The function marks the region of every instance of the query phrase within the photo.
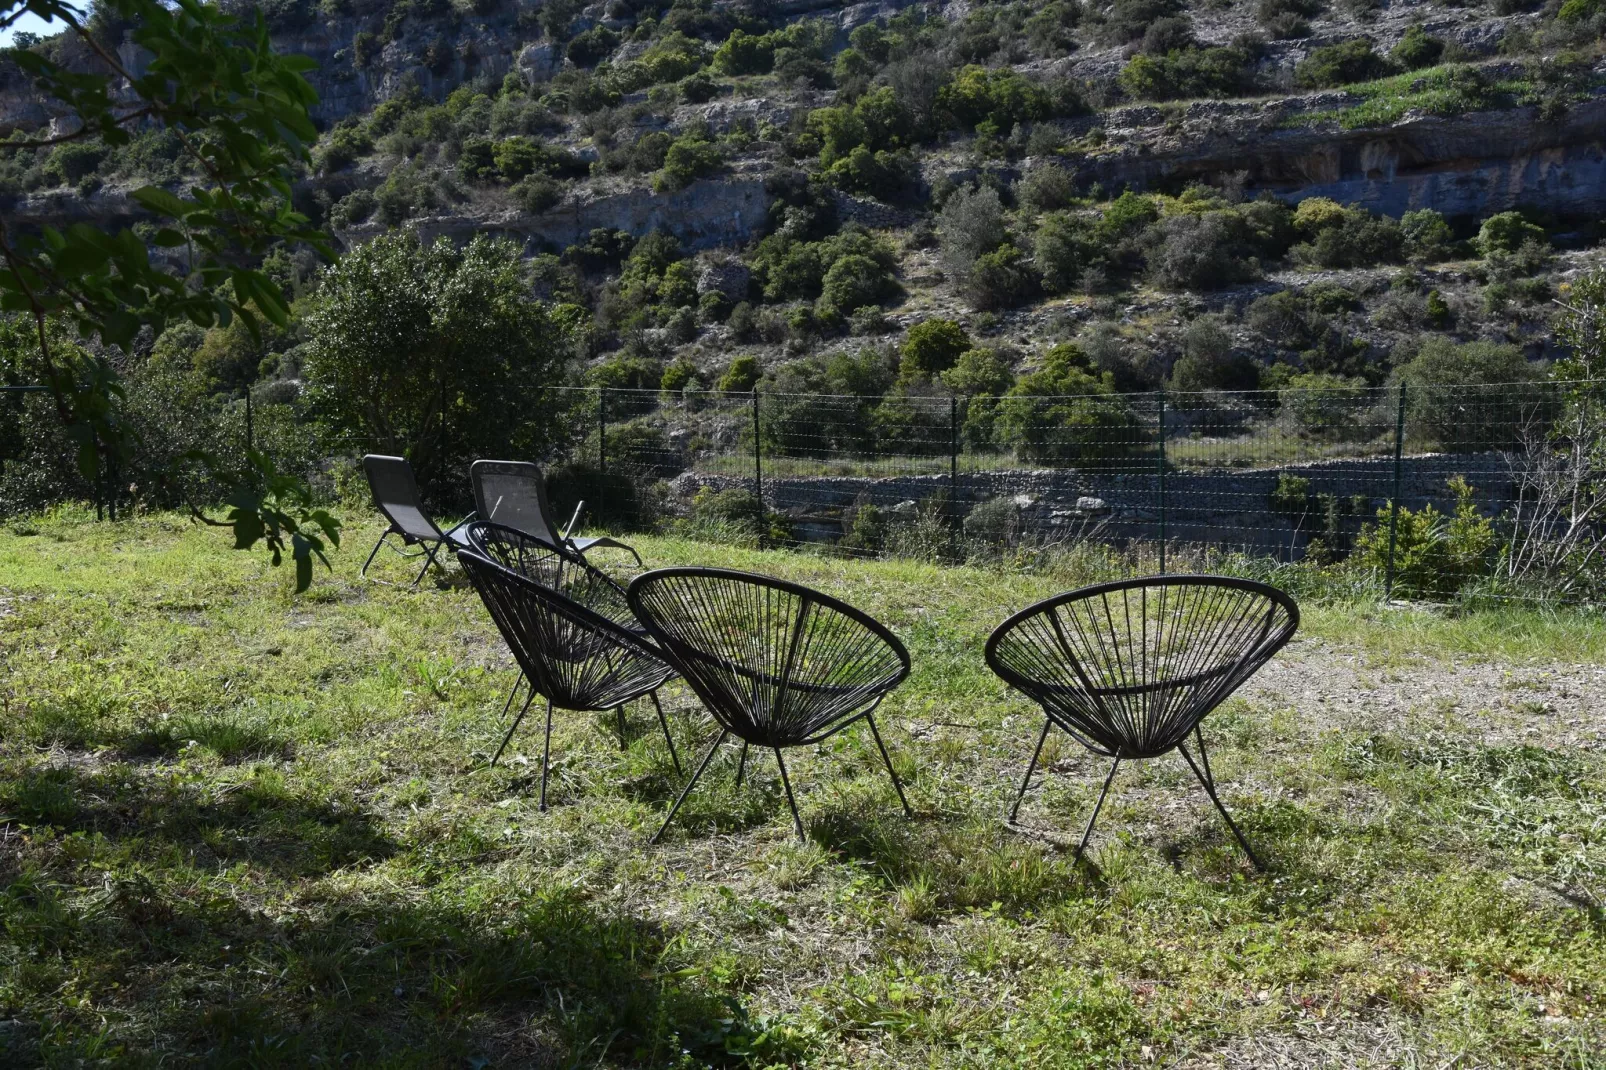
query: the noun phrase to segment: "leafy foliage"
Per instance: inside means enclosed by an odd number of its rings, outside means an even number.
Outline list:
[[[502,453],[534,455],[551,439],[553,400],[543,386],[561,381],[568,354],[563,331],[546,306],[528,294],[517,246],[479,236],[459,251],[444,239],[428,246],[406,231],[384,235],[354,249],[327,272],[308,316],[305,371],[313,398],[327,418],[357,434],[363,449],[407,456],[422,478],[459,480],[468,459]]]

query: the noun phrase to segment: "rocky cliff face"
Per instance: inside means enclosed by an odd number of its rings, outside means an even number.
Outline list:
[[[741,243],[761,228],[767,216],[768,200],[762,180],[738,176],[725,179],[703,179],[673,193],[659,194],[643,188],[600,193],[588,189],[547,212],[538,215],[510,212],[495,215],[457,214],[427,216],[415,220],[413,224],[427,242],[441,236],[464,242],[476,234],[490,234],[515,239],[533,253],[583,242],[593,229],[620,230],[639,235],[658,230],[673,234],[684,247],[694,250]],[[363,241],[388,229],[383,224],[373,223],[346,232],[348,240]]]
[[[1268,191],[1291,201],[1319,195],[1395,216],[1414,209],[1433,208],[1448,216],[1483,215],[1530,204],[1564,216],[1595,216],[1606,212],[1606,96],[1599,95],[1571,109],[1560,120],[1542,121],[1536,108],[1516,108],[1446,117],[1410,114],[1386,128],[1343,129],[1335,120],[1294,126],[1300,117],[1358,103],[1342,92],[1262,102],[1197,102],[1180,109],[1137,107],[1112,110],[1102,121],[1110,147],[1100,155],[1074,163],[1079,171],[1109,187],[1149,188],[1241,172],[1246,194]]]

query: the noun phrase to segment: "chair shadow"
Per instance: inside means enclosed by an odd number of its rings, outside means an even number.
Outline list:
[[[385,860],[397,849],[367,812],[301,794],[274,779],[258,778],[208,796],[120,773],[57,766],[31,769],[10,781],[0,796],[6,821],[52,826],[67,834],[82,832],[117,842],[158,841],[189,851],[194,866],[217,868],[243,862],[268,868],[283,877],[306,876]]]
[[[671,934],[644,918],[590,901],[585,891],[555,886],[487,901],[479,894],[455,894],[451,876],[424,897],[374,884],[282,913],[257,907],[250,894],[196,893],[186,873],[220,873],[244,862],[290,881],[308,881],[391,857],[399,850],[371,816],[273,784],[244,783],[216,796],[194,796],[130,774],[127,765],[100,771],[61,766],[28,770],[0,784],[0,826],[52,827],[60,839],[84,832],[120,865],[89,870],[60,855],[45,869],[0,863],[0,902],[41,954],[66,940],[76,962],[121,982],[96,1001],[118,1021],[140,1021],[139,1031],[115,1038],[130,1062],[297,1066],[349,1060],[407,1065],[591,1065],[612,1060],[664,1066],[690,1055],[697,1065],[746,1065],[745,1053],[771,1043],[738,1000],[692,966]],[[58,1060],[101,1042],[71,1009],[43,996],[15,1006],[10,1016],[37,1025],[0,1036],[0,1063],[17,1067]],[[86,889],[98,896],[91,929],[70,920]],[[183,998],[160,980],[182,962]]]

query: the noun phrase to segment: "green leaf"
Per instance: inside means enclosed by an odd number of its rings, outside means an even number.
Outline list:
[[[196,207],[187,203],[169,191],[157,186],[145,186],[130,192],[131,197],[152,210],[171,217],[181,219]]]

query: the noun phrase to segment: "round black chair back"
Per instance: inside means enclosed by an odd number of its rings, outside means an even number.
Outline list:
[[[1155,757],[1180,745],[1204,717],[1253,674],[1292,637],[1299,623],[1298,605],[1284,592],[1253,580],[1180,574],[1099,584],[1042,601],[1011,616],[990,635],[984,651],[988,664],[1001,678],[1042,705],[1047,715],[1091,750],[1121,759]]]
[[[868,615],[828,595],[780,579],[725,569],[680,567],[655,570],[636,577],[627,589],[630,606],[722,727],[748,743],[774,748],[817,742],[844,726],[909,675],[910,656],[895,635]]]
[[[610,576],[589,563],[578,552],[563,544],[550,542],[538,535],[503,525],[474,521],[463,528],[461,538],[472,552],[559,594],[626,629],[640,634],[644,631],[629,607],[624,588]]]
[[[460,561],[526,676],[538,692],[560,708],[587,711],[609,710],[655,689],[675,674],[644,635],[627,627],[619,618],[629,613],[616,584],[582,562],[578,568],[568,564],[558,570],[558,579],[569,581],[560,589],[548,586],[467,548],[459,553]],[[505,543],[493,538],[487,545],[507,547]]]

